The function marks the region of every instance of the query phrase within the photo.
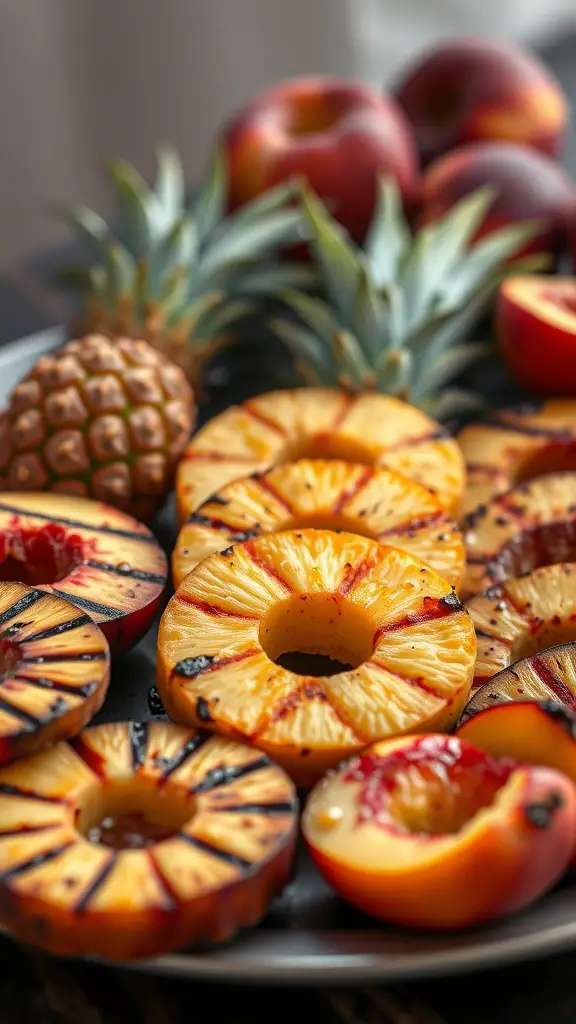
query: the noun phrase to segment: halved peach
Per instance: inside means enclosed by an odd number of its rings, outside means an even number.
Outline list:
[[[49,493],[31,493],[8,493],[0,503],[0,580],[20,582],[52,593],[74,604],[100,626],[108,641],[113,655],[121,654],[135,644],[148,629],[160,604],[168,573],[166,556],[150,530],[127,514],[104,504],[78,497]]]
[[[344,899],[375,917],[404,926],[435,929],[461,928],[519,911],[543,894],[562,876],[570,861],[576,840],[576,788],[566,776],[551,769],[495,759],[457,737],[433,734],[378,742],[318,783],[310,796],[303,817],[303,832],[312,856],[323,876]]]
[[[167,723],[114,723],[88,729],[70,743],[63,742],[50,750],[0,769],[0,923],[22,941],[65,956],[89,954],[120,960],[152,957],[195,942],[226,941],[242,927],[256,924],[290,877],[297,830],[297,803],[294,788],[284,773],[253,748]]]
[[[560,703],[570,710],[576,710],[576,643],[565,643],[542,651],[520,659],[496,674],[474,691],[464,710],[461,721],[473,714],[499,703],[513,701],[549,701]]]
[[[576,278],[528,275],[508,278],[501,287],[496,310],[496,332],[501,352],[508,365],[520,383],[538,395],[576,395]]]
[[[466,552],[467,568],[462,587],[463,596],[468,597],[485,589],[493,584],[528,573],[543,566],[576,560],[576,472],[559,473],[547,473],[494,498],[469,516],[463,526],[463,535]]]
[[[472,689],[478,688],[500,671],[520,659],[539,652],[557,644],[576,640],[576,563],[560,563],[542,567],[532,572],[496,585],[470,599],[466,606],[474,624],[477,638],[477,652]]]

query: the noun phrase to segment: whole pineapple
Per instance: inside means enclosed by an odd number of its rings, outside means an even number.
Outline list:
[[[125,510],[145,522],[151,518],[171,489],[174,472],[195,422],[194,396],[183,370],[142,340],[91,335],[69,342],[53,353],[43,356],[12,392],[0,423],[0,489],[7,491],[53,491],[93,498]]]
[[[513,258],[538,231],[537,223],[529,222],[509,225],[475,242],[475,236],[494,197],[490,189],[481,189],[458,203],[438,222],[424,226],[413,236],[404,215],[398,190],[393,178],[380,181],[378,202],[364,249],[358,248],[311,190],[301,198],[312,248],[325,291],[325,298],[315,298],[295,289],[285,290],[280,298],[296,320],[279,316],[270,322],[273,331],[291,350],[304,380],[312,385],[340,386],[351,392],[376,391],[402,398],[440,419],[480,403],[476,395],[446,385],[472,362],[488,353],[491,347],[482,343],[470,344],[467,338],[489,306],[501,282],[508,274],[531,271],[547,262],[544,256]]]
[[[285,289],[308,289],[318,281],[313,266],[274,260],[278,250],[302,239],[306,221],[300,208],[292,203],[297,187],[288,182],[273,188],[231,215],[227,213],[228,171],[226,153],[217,150],[210,169],[193,199],[187,199],[182,165],[177,154],[167,146],[158,150],[158,174],[151,188],[131,164],[114,160],[108,168],[116,209],[114,226],[83,205],[66,206],[61,213],[90,250],[88,262],[61,269],[56,282],[83,295],[84,307],[79,326],[83,333],[97,332],[111,336],[143,338],[183,367],[197,389],[205,362],[218,348],[234,339],[244,318],[259,308],[262,301]]]

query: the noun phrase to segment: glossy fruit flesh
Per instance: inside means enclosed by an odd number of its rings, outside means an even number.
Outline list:
[[[158,608],[167,579],[167,559],[151,531],[128,515],[108,506],[85,499],[53,494],[5,494],[0,504],[0,580],[19,580],[29,585],[41,587],[75,604],[99,624],[109,642],[113,654],[117,655],[134,645],[147,630]]]
[[[465,596],[477,593],[493,584],[527,573],[539,567],[561,562],[576,561],[576,473],[548,473],[497,497],[471,515],[463,525],[463,534],[466,551],[467,567],[462,589]]]
[[[107,690],[110,672],[108,645],[102,633],[87,616],[62,599],[14,582],[0,584],[0,763],[40,750],[61,739],[77,734],[101,707]]]
[[[376,539],[405,550],[432,567],[457,589],[464,573],[464,553],[460,531],[436,497],[426,488],[392,470],[378,469],[340,460],[303,460],[282,465],[262,475],[236,481],[224,487],[195,512],[180,532],[173,557],[173,575],[175,586],[206,556],[237,542],[266,533],[309,527],[344,530]]]
[[[433,489],[444,507],[453,513],[458,509],[464,485],[462,457],[456,442],[434,421],[419,410],[388,396],[370,393],[352,397],[339,390],[308,387],[260,395],[239,406],[233,406],[212,420],[197,433],[187,448],[177,474],[177,495],[179,519],[181,524],[206,500],[228,483],[287,461],[303,458],[338,458],[374,466],[385,465]]]
[[[560,702],[570,710],[576,710],[576,646],[573,642],[546,649],[521,659],[500,671],[473,692],[464,712],[465,717],[498,703],[512,701],[547,701]]]
[[[519,383],[534,393],[541,395],[576,395],[576,280],[572,278],[552,278],[544,276],[509,277],[501,287],[496,310],[496,333],[502,355]]]
[[[463,512],[467,514],[514,487],[543,473],[576,469],[576,400],[551,400],[534,406],[528,410],[505,410],[490,417],[488,421],[469,425],[460,432],[457,439],[466,460],[467,486],[462,505]]]
[[[209,557],[188,575],[169,604],[161,622],[158,646],[158,688],[166,710],[174,720],[202,725],[231,736],[249,740],[279,762],[300,785],[309,785],[344,756],[380,737],[433,728],[448,728],[458,717],[468,695],[476,650],[473,625],[446,580],[405,552],[351,534],[310,529],[262,536]],[[307,662],[291,672],[282,659],[293,652],[338,660],[331,673]]]
[[[110,959],[127,960],[158,955],[195,941],[226,941],[242,926],[255,924],[289,878],[297,826],[295,792],[287,777],[258,752],[245,746],[166,723],[115,723],[86,730],[71,744],[61,743],[52,750],[0,770],[0,923],[21,940],[61,955],[95,954]]]
[[[569,640],[576,640],[576,563],[561,563],[544,567],[526,575],[495,586],[471,599],[466,605],[475,626],[478,644],[473,689],[481,686],[506,667],[523,658]]]
[[[405,926],[440,929],[470,926],[523,908],[558,880],[569,862],[576,836],[576,791],[570,781],[557,772],[492,759],[456,737],[428,735],[378,743],[323,780],[312,792],[303,815],[303,832],[313,858],[327,881],[347,900],[371,915]]]

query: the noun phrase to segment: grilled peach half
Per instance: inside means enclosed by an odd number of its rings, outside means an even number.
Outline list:
[[[557,472],[540,476],[497,497],[468,517],[463,526],[463,534],[466,551],[467,568],[462,588],[463,595],[467,597],[499,582],[528,573],[541,566],[576,560],[576,472]]]
[[[253,743],[280,764],[300,786],[312,785],[327,769],[374,740],[401,733],[449,728],[458,718],[468,698],[476,653],[476,640],[472,621],[447,581],[408,553],[354,534],[310,529],[263,535],[206,558],[186,578],[170,602],[161,620],[158,642],[157,683],[164,707],[173,720],[206,728]]]
[[[522,408],[501,410],[484,421],[467,425],[458,435],[458,441],[466,462],[467,484],[461,511],[467,515],[515,486],[544,473],[556,471],[576,470],[576,399],[553,399]]]
[[[148,629],[159,607],[168,573],[166,556],[150,530],[127,514],[104,504],[75,496],[46,493],[9,493],[0,504],[0,580],[17,581],[46,590],[73,603],[99,625],[108,640],[113,655],[121,654],[135,644]]]
[[[109,648],[103,633],[88,617],[62,598],[16,583],[0,583],[0,764],[47,747],[60,739],[77,734],[101,707],[108,687],[110,672]]]
[[[512,701],[548,701],[560,703],[570,710],[576,710],[576,643],[566,643],[549,648],[520,659],[496,674],[478,688],[474,689],[464,712],[462,720],[495,704]]]
[[[503,669],[521,659],[567,641],[576,641],[576,563],[560,563],[543,567],[525,575],[494,586],[470,599],[466,605],[474,624],[477,637],[477,655],[472,689],[480,687]]]
[[[379,469],[343,460],[313,460],[303,459],[227,484],[194,512],[180,532],[172,560],[175,587],[207,555],[261,534],[308,527],[339,529],[374,538],[407,551],[428,564],[458,589],[464,573],[464,549],[460,531],[439,500],[429,489],[395,471],[384,468]]]
[[[471,926],[521,910],[549,889],[563,874],[570,861],[576,839],[576,788],[566,776],[552,769],[492,758],[457,736],[433,735],[404,737],[375,744],[321,781],[310,795],[303,817],[303,830],[311,855],[324,877],[344,899],[372,916],[404,926],[441,930]]]
[[[456,442],[438,423],[416,408],[391,396],[365,392],[355,397],[339,389],[304,387],[273,392],[251,398],[241,405],[232,406],[202,427],[191,440],[178,469],[176,486],[179,522],[183,524],[200,505],[229,482],[289,461],[304,458],[338,458],[375,466],[385,465],[433,489],[444,507],[453,514],[458,514],[465,482],[462,452]]]
[[[256,750],[206,733],[187,730],[170,723],[113,723],[88,729],[70,743],[64,742],[49,750],[0,769],[0,923],[21,940],[65,956],[90,954],[116,960],[130,960],[155,956],[195,942],[228,940],[241,927],[255,924],[290,877],[297,827],[295,790],[287,777]]]

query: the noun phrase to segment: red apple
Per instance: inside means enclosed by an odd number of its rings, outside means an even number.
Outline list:
[[[374,210],[377,178],[388,173],[396,178],[405,204],[410,207],[416,197],[418,170],[416,149],[410,130],[394,100],[380,96],[377,91],[359,82],[320,77],[295,79],[282,83],[258,96],[237,114],[225,130],[224,137],[229,156],[230,182],[230,206],[235,208],[283,180],[295,176],[303,176],[321,197],[330,201],[331,211],[357,241],[362,242]]]
[[[502,355],[518,381],[537,395],[576,395],[576,278],[528,275],[508,278],[501,287],[496,308],[496,333]]]
[[[556,254],[563,250],[566,244],[568,227],[576,205],[576,186],[566,172],[550,158],[524,147],[509,143],[481,142],[463,146],[435,162],[424,175],[421,194],[422,205],[421,223],[436,221],[459,200],[483,186],[491,186],[496,192],[495,199],[478,233],[482,236],[501,226],[519,221],[538,220],[542,225],[542,230],[523,252],[547,252]]]
[[[480,38],[452,39],[429,50],[414,64],[397,89],[396,97],[413,129],[423,162],[428,162],[463,144],[484,140],[497,140],[521,143],[552,156],[560,154],[569,118],[568,104],[560,87],[536,56],[506,41]]]

